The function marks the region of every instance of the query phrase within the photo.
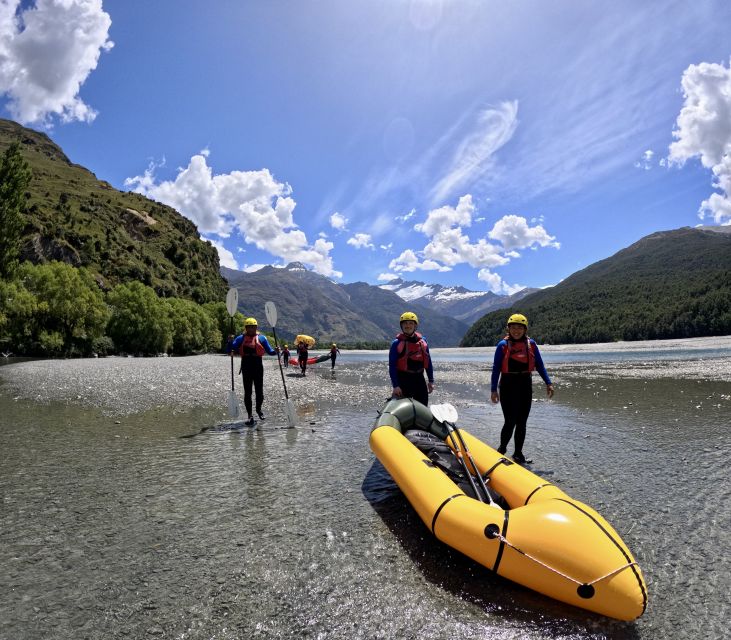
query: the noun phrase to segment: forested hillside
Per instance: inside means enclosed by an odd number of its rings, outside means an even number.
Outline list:
[[[71,162],[59,147],[44,134],[25,128],[12,121],[0,119],[0,155],[14,142],[19,142],[22,157],[29,165],[32,173],[22,212],[24,223],[20,238],[20,259],[36,264],[57,260],[78,267],[86,267],[96,278],[101,287],[107,290],[120,283],[139,281],[149,286],[161,297],[179,297],[193,300],[199,303],[224,299],[226,287],[219,273],[218,253],[211,244],[202,240],[194,224],[171,208],[134,193],[118,191],[86,169]]]
[[[720,227],[686,228],[652,234],[623,250],[574,274],[551,289],[532,294],[513,307],[488,314],[475,323],[463,338],[462,346],[491,346],[504,334],[506,318],[515,311],[529,316],[529,334],[540,342],[555,344],[694,337],[731,334],[731,229]]]

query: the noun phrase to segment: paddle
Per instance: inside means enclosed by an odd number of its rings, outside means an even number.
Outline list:
[[[234,389],[234,373],[233,350],[231,353],[231,389],[228,395],[228,403],[229,415],[233,418],[237,418],[240,413],[240,407]],[[229,333],[233,335],[233,318],[237,310],[238,304],[238,291],[234,288],[230,288],[227,293],[226,300],[226,306],[230,319],[230,329]]]
[[[458,415],[456,408],[450,404],[446,403],[439,405],[434,405],[430,407],[434,417],[445,425],[455,450],[456,454],[467,474],[474,491],[480,501],[484,501],[480,497],[471,474],[463,458],[459,447],[455,441],[453,433],[457,436],[462,448],[467,456],[478,479],[482,490],[490,505],[499,508],[492,498],[484,480],[459,430],[456,426]]]
[[[296,410],[291,400],[289,399],[282,367],[279,347],[275,328],[277,321],[277,310],[274,302],[269,301],[265,303],[265,313],[267,320],[272,328],[276,348],[279,367],[284,389],[285,399],[285,411],[289,428],[295,427],[296,417]]]

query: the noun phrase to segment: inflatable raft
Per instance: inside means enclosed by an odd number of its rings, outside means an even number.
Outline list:
[[[389,400],[370,434],[370,446],[423,521],[436,537],[501,576],[558,600],[616,619],[632,620],[643,614],[647,604],[647,588],[641,571],[628,548],[608,522],[594,510],[569,496],[555,486],[505,457],[464,430],[459,430],[479,472],[488,487],[495,504],[479,500],[451,476],[438,454],[429,456],[413,443],[415,430],[441,444],[461,448],[458,439],[450,440],[447,424],[435,419],[429,408],[411,399]],[[468,460],[464,463],[473,471]]]
[[[322,362],[326,360],[330,360],[330,354],[322,354],[324,355],[308,357],[307,364],[310,365]],[[299,366],[299,362],[297,358],[290,358],[289,363],[294,366]]]

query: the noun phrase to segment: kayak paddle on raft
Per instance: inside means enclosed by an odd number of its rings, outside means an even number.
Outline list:
[[[448,403],[438,405],[434,405],[430,408],[434,417],[445,425],[447,429],[451,442],[455,448],[455,452],[458,458],[461,462],[475,493],[480,501],[483,501],[475,484],[472,475],[467,467],[462,454],[463,449],[477,477],[481,489],[489,504],[496,507],[498,506],[494,501],[491,496],[484,480],[461,434],[455,424],[458,418],[458,414],[456,408]],[[454,437],[455,433],[461,445],[461,450]]]
[[[277,357],[285,395],[285,411],[289,428],[294,428],[296,421],[296,410],[292,401],[289,399],[282,367],[281,359],[275,327],[278,319],[276,305],[271,301],[265,302],[265,313],[267,320],[272,328],[277,353]]]
[[[240,413],[240,408],[234,388],[234,373],[233,350],[230,355],[231,363],[231,389],[228,395],[228,403],[229,415],[233,418],[239,417]],[[233,318],[237,310],[238,302],[238,290],[234,288],[230,288],[227,293],[226,300],[226,306],[230,319],[230,334],[233,334]]]

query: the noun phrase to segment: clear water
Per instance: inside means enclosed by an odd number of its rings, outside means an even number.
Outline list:
[[[537,384],[526,446],[536,472],[601,512],[623,537],[644,570],[650,597],[647,613],[633,624],[613,621],[560,604],[495,576],[434,539],[370,452],[367,437],[388,390],[382,362],[364,362],[345,353],[335,370],[312,367],[306,379],[287,371],[286,382],[299,412],[297,429],[284,429],[281,383],[275,361],[267,361],[267,421],[257,431],[225,418],[226,358],[81,361],[14,365],[0,371],[0,491],[2,498],[0,537],[0,638],[429,638],[727,638],[731,513],[727,467],[730,450],[731,381],[648,376],[640,362],[630,378],[595,376],[600,361],[553,370],[559,391],[552,402],[542,398]],[[438,367],[436,401],[456,404],[462,427],[494,445],[501,426],[501,411],[485,402],[487,373],[467,360]],[[675,350],[678,370],[695,350]]]

